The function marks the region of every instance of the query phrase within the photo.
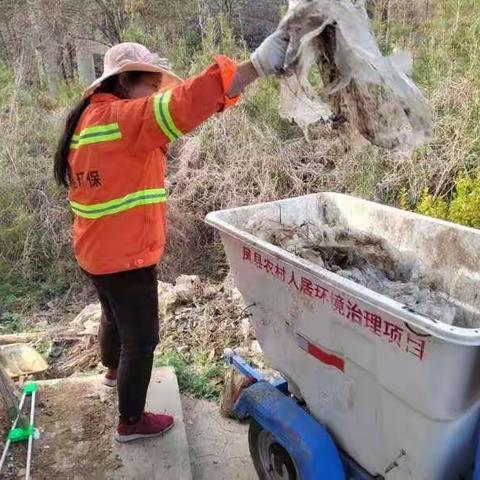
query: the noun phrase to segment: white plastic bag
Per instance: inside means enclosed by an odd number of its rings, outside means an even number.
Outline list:
[[[416,147],[424,144],[431,138],[433,126],[432,113],[427,101],[411,78],[412,61],[408,54],[400,53],[385,58],[379,49],[363,4],[361,0],[354,3],[350,0],[290,0],[290,7],[279,28],[286,30],[290,36],[285,68],[288,73],[282,84],[281,116],[293,120],[302,128],[319,120],[329,120],[335,111],[333,98],[346,92],[346,88],[355,89],[355,95],[347,97],[358,104],[346,109],[346,120],[356,125],[361,134],[374,144],[389,149],[409,153]],[[323,100],[308,81],[308,72],[325,54],[318,39],[328,27],[335,27],[334,45],[335,83],[324,85]],[[356,115],[349,115],[349,111],[361,112]],[[358,126],[359,119],[364,123]]]

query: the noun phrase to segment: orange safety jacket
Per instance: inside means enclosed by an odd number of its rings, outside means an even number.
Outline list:
[[[166,238],[166,207],[167,193],[165,188],[166,154],[169,143],[195,128],[214,114],[235,103],[236,99],[227,98],[226,93],[232,86],[237,69],[237,64],[225,56],[216,56],[216,62],[201,74],[168,91],[144,98],[129,100],[122,100],[111,94],[93,94],[89,105],[81,116],[71,143],[69,158],[70,183],[69,202],[74,214],[74,245],[75,255],[80,266],[90,274],[106,274],[155,265],[163,254]]]

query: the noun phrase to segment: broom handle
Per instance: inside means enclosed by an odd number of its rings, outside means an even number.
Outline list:
[[[27,463],[26,468],[26,480],[30,480],[31,460],[32,460],[33,442],[34,434],[32,429],[32,432],[28,439]],[[33,391],[32,394],[31,402],[30,423],[30,427],[34,430],[35,408],[36,391]]]

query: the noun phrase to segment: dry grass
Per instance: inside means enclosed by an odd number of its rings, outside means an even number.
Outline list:
[[[223,283],[204,282],[192,301],[178,302],[161,313],[161,340],[156,352],[160,354],[176,351],[194,356],[203,353],[216,361],[221,360],[226,348],[231,348],[246,344],[246,340],[242,332],[242,320],[248,318],[249,313],[238,290],[234,289],[232,279],[228,277]],[[160,298],[162,295],[162,282],[159,286]]]
[[[361,140],[323,127],[317,127],[311,132],[312,142],[306,142],[299,130],[288,126],[279,119],[277,111],[278,99],[274,85],[257,85],[240,107],[212,121],[184,143],[171,163],[173,188],[170,205],[170,243],[162,268],[167,278],[188,270],[222,274],[226,268],[217,244],[213,242],[212,232],[203,224],[203,216],[212,210],[327,190],[333,190],[398,205],[402,189],[406,189],[410,205],[415,205],[427,185],[436,195],[450,195],[458,173],[477,169],[480,150],[480,84],[478,77],[480,62],[480,16],[470,15],[476,0],[461,2],[451,0],[437,4],[421,0],[416,1],[396,0],[389,3],[391,7],[387,21],[379,22],[385,5],[378,1],[376,14],[379,38],[386,51],[392,51],[394,46],[411,49],[416,59],[415,76],[429,98],[437,116],[435,136],[431,144],[416,151],[412,158],[403,158],[370,146]]]
[[[416,58],[415,76],[427,93],[437,114],[436,135],[431,145],[418,150],[411,159],[397,157],[322,126],[311,129],[311,142],[305,141],[299,129],[283,122],[278,115],[278,91],[275,82],[260,83],[251,89],[239,106],[213,119],[174,148],[170,165],[171,192],[169,218],[169,245],[161,266],[163,279],[170,280],[181,273],[199,273],[222,277],[227,269],[220,247],[212,231],[203,224],[204,216],[212,210],[328,190],[343,192],[393,204],[398,203],[401,189],[406,187],[410,203],[415,204],[426,185],[436,194],[449,195],[457,173],[477,169],[480,150],[480,42],[480,15],[473,15],[477,0],[433,2],[422,1],[393,0],[389,20],[378,25],[379,35],[386,50],[392,50],[395,45],[412,49]],[[0,178],[0,310],[18,310],[26,299],[50,297],[72,288],[72,294],[81,282],[73,260],[70,243],[71,217],[66,205],[64,192],[58,191],[51,178],[52,158],[59,121],[64,112],[63,106],[68,95],[53,103],[33,92],[20,89],[21,71],[15,80],[0,72]],[[206,45],[197,60],[203,65],[213,45]],[[192,65],[179,50],[177,64]],[[221,49],[234,49],[230,39]]]
[[[328,169],[328,156],[336,156],[336,143],[322,139],[308,146],[299,134],[283,140],[277,130],[266,124],[259,123],[247,113],[248,104],[216,118],[200,129],[197,135],[184,140],[171,164],[170,227],[168,253],[162,265],[164,274],[170,277],[182,272],[207,268],[206,273],[215,273],[217,262],[205,261],[204,255],[215,254],[216,246],[212,244],[213,232],[203,224],[204,216],[209,212],[218,209],[266,201],[282,197],[301,195],[320,187],[319,170]],[[255,102],[254,93],[249,100]],[[326,154],[321,159],[321,150]],[[191,251],[194,255],[184,255]]]
[[[33,296],[37,300],[65,291],[73,279],[70,274],[76,270],[69,257],[71,248],[70,212],[66,208],[66,199],[63,193],[57,190],[52,179],[52,158],[56,140],[59,110],[53,112],[38,104],[32,93],[19,87],[21,72],[3,91],[0,84],[0,130],[2,134],[0,149],[0,223],[0,315],[11,305],[16,305],[16,311],[32,303]]]

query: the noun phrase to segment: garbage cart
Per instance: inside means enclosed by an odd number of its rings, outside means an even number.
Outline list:
[[[480,310],[480,231],[336,193],[323,193],[210,213],[205,220],[219,231],[236,285],[243,296],[266,360],[285,379],[274,385],[264,380],[237,357],[232,363],[259,381],[244,391],[237,403],[237,414],[251,419],[250,442],[253,460],[261,478],[270,479],[331,480],[346,478],[400,480],[463,480],[473,478],[478,432],[480,389],[480,330],[474,322],[469,327],[448,324],[424,315],[384,294],[380,294],[260,238],[245,228],[252,217],[259,214],[270,221],[288,225],[316,224],[327,208],[349,227],[382,239],[406,257],[416,258],[436,274],[438,286],[456,301],[460,310],[471,313]]]

